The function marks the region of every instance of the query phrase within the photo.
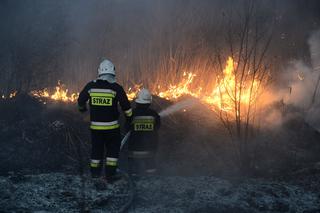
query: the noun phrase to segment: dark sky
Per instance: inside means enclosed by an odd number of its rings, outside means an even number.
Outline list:
[[[43,85],[54,84],[59,79],[63,79],[67,83],[83,84],[87,80],[95,77],[98,63],[104,57],[110,58],[121,72],[120,78],[123,82],[135,77],[137,70],[146,69],[152,69],[158,58],[166,53],[182,46],[193,54],[197,54],[197,49],[201,43],[207,43],[208,48],[211,49],[210,42],[220,33],[216,30],[230,17],[237,23],[237,13],[242,10],[246,0],[226,0],[126,0],[63,0],[59,1],[47,0],[0,0],[0,24],[1,28],[0,41],[0,66],[1,88],[10,81],[10,87],[17,87],[19,78],[32,79],[31,83],[27,83],[27,87],[38,87]],[[302,59],[308,62],[309,58],[307,40],[311,33],[320,28],[320,0],[257,0],[256,2],[260,16],[267,16],[270,23],[270,28],[274,27],[273,42],[269,54],[280,59],[284,64],[288,61],[294,59]]]

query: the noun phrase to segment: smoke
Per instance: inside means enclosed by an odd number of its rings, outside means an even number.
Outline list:
[[[310,46],[311,61],[313,66],[313,70],[314,72],[312,76],[316,78],[312,78],[312,85],[314,89],[312,94],[312,98],[314,103],[312,103],[311,107],[308,111],[306,117],[306,121],[312,126],[320,132],[320,90],[319,85],[320,77],[320,30],[319,30],[313,34],[310,38],[308,42]]]
[[[285,74],[285,80],[289,81],[287,92],[284,96],[284,102],[287,104],[291,104],[299,108],[304,109],[308,109],[312,104],[313,95],[316,85],[317,80],[319,73],[314,71],[311,66],[307,66],[303,61],[293,61],[287,69],[289,70]]]
[[[207,69],[210,65],[210,54],[214,53],[216,43],[220,43],[216,38],[223,36],[220,27],[229,24],[231,18],[235,17],[233,22],[237,23],[238,16],[231,16],[233,11],[240,12],[247,1],[221,0],[214,1],[210,0],[139,0],[135,1],[123,0],[116,1],[110,0],[101,1],[97,0],[88,1],[80,0],[75,2],[67,0],[56,1],[48,0],[13,1],[3,0],[0,3],[0,24],[3,30],[0,36],[0,90],[7,88],[12,90],[19,89],[20,85],[24,85],[22,89],[37,89],[49,86],[54,86],[59,79],[74,91],[79,91],[85,83],[95,77],[98,64],[102,57],[106,57],[113,61],[117,68],[119,82],[126,87],[130,87],[129,83],[147,83],[162,75],[176,79],[176,75],[164,73],[159,74],[159,67],[163,66],[160,71],[164,70],[169,72],[179,70],[174,68],[178,64],[185,65],[179,71],[190,70],[191,65],[199,64]],[[273,53],[282,59],[305,51],[301,41],[308,32],[318,25],[317,19],[320,4],[315,1],[310,1],[302,4],[300,0],[291,0],[279,1],[258,1],[261,6],[261,15],[266,14],[276,19],[275,39],[277,43],[273,48]],[[295,48],[288,48],[294,38]],[[289,35],[295,35],[291,39]],[[151,88],[152,85],[144,85]]]
[[[193,107],[195,104],[200,103],[194,98],[188,98],[188,99],[178,102],[161,111],[159,114],[161,117],[165,117],[171,114],[181,110],[183,109],[187,109]]]
[[[291,61],[285,70],[285,72],[280,76],[281,80],[280,81],[282,85],[278,92],[274,92],[276,98],[280,101],[287,105],[292,106],[299,110],[300,114],[295,114],[295,116],[302,116],[308,124],[312,126],[320,131],[320,94],[319,90],[320,70],[320,29],[312,34],[308,40],[309,50],[310,52],[311,64],[307,64],[307,63],[301,60],[297,60]],[[274,111],[269,113],[266,117],[269,122],[265,122],[268,123],[281,123],[286,120],[290,119],[293,115],[288,113],[284,119],[274,108]]]
[[[290,73],[290,75],[287,74],[287,80],[291,81],[289,87],[289,94],[285,97],[285,101],[287,104],[291,104],[302,109],[308,110],[313,107],[319,103],[319,91],[318,84],[320,72],[320,29],[310,36],[308,41],[310,52],[311,61],[311,65],[308,65],[302,61],[293,61],[289,67],[287,73]]]
[[[284,119],[280,110],[279,109],[274,107],[275,106],[270,106],[270,107],[262,112],[261,120],[260,124],[263,129],[274,129],[279,127],[283,124],[284,120]]]
[[[320,72],[320,30],[319,30],[314,33],[313,33],[308,41],[308,43],[310,47],[310,52],[312,64],[315,71]]]

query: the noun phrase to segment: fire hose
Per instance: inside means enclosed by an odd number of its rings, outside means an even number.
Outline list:
[[[136,194],[135,185],[132,179],[129,174],[121,170],[118,171],[124,176],[124,178],[128,180],[129,186],[130,196],[128,202],[124,205],[122,207],[119,211],[120,213],[125,212],[127,212],[131,206],[134,200],[135,194]],[[127,132],[123,139],[122,139],[120,148],[120,152],[122,151],[124,146],[128,140],[131,134],[131,131],[130,131],[128,132]]]
[[[128,131],[124,137],[121,142],[120,151],[121,151],[128,140],[131,134],[131,131]]]
[[[119,171],[128,182],[129,184],[129,192],[130,190],[129,196],[129,200],[120,208],[118,212],[122,213],[123,212],[127,212],[131,206],[134,200],[134,198],[136,194],[135,185],[132,179],[129,174],[124,171],[120,170]],[[175,112],[183,108],[188,107],[194,105],[194,101],[192,100],[186,100],[179,103],[179,102],[171,106],[164,110],[159,113],[161,117],[165,117],[170,114]],[[131,134],[131,131],[128,131],[121,141],[120,152],[122,151],[124,146],[127,142]],[[80,158],[80,164],[81,166],[82,164],[82,159],[81,150],[79,146],[77,150]],[[80,166],[80,171],[82,181],[84,179],[82,167]],[[84,203],[79,207],[83,210],[85,208],[86,204]],[[79,141],[81,141],[81,140],[77,134],[74,134]],[[69,131],[70,133],[74,133],[72,127]],[[84,198],[85,195],[83,193],[82,197]],[[77,142],[78,146],[81,144]],[[81,186],[84,188],[84,184]]]
[[[184,108],[189,108],[196,104],[197,103],[194,98],[190,98],[183,101],[182,101],[170,106],[167,108],[161,111],[159,114],[161,118],[165,117],[180,110]],[[128,131],[124,137],[121,142],[121,146],[120,150],[122,150],[123,146],[125,145],[129,138],[131,134],[131,131]]]

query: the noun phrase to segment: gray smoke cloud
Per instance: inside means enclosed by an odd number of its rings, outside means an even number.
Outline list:
[[[320,131],[320,90],[319,86],[320,76],[320,30],[319,30],[313,34],[310,38],[308,42],[310,46],[311,60],[312,60],[313,70],[312,77],[314,77],[311,81],[312,85],[314,89],[312,94],[314,99],[314,102],[310,109],[309,109],[306,117],[306,121],[315,128],[319,131]]]
[[[317,31],[313,33],[308,41],[309,46],[310,48],[310,52],[312,64],[314,71],[319,72],[320,72],[320,30]]]
[[[317,80],[319,73],[314,71],[313,68],[307,65],[302,61],[292,61],[287,69],[284,76],[285,80],[290,82],[287,90],[287,94],[284,94],[284,102],[287,104],[291,104],[302,109],[308,109],[312,104],[313,95],[316,85]]]
[[[285,104],[293,106],[300,110],[301,113],[297,116],[303,116],[306,122],[312,126],[316,129],[320,131],[320,93],[319,89],[320,69],[320,30],[313,32],[308,40],[309,47],[311,60],[310,65],[301,60],[297,60],[291,61],[285,71],[281,77],[281,81],[285,86],[281,88],[279,94],[278,98],[284,102]],[[287,118],[281,118],[281,115],[278,120],[283,119],[289,119]],[[290,114],[289,117],[294,115]]]
[[[302,108],[307,109],[311,107],[319,102],[319,95],[317,85],[319,79],[320,71],[320,30],[319,30],[312,34],[308,41],[310,51],[311,61],[311,65],[308,65],[302,61],[294,61],[289,68],[291,75],[289,80],[291,80],[291,94],[287,98],[287,103],[293,104],[298,107]]]

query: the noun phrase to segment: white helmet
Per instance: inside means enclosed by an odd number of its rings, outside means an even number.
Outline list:
[[[106,74],[110,74],[115,75],[115,67],[111,61],[107,60],[103,60],[100,64],[99,68],[98,69],[98,76],[100,76]]]
[[[138,96],[135,100],[136,103],[143,104],[151,104],[152,100],[152,96],[148,89],[143,88],[143,89],[140,90],[138,94]]]

